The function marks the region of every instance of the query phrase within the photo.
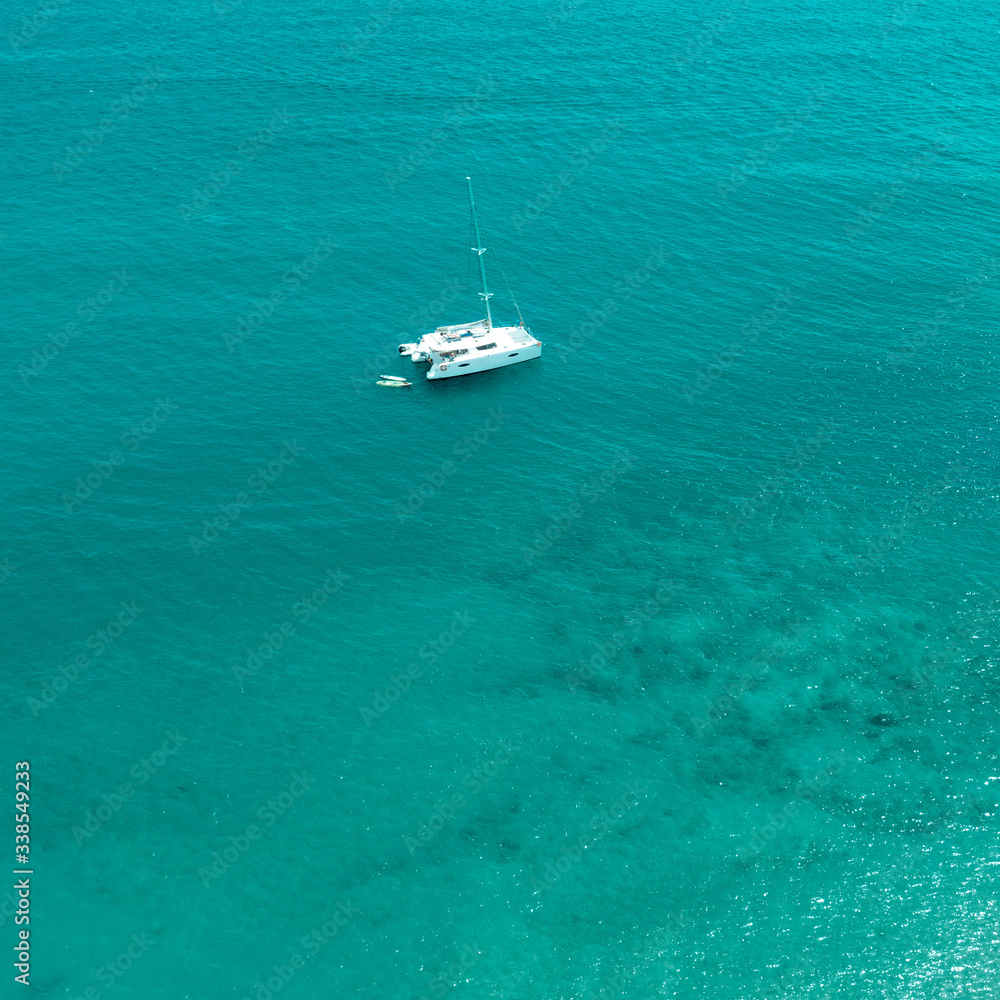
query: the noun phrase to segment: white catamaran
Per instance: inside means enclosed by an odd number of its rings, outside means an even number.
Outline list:
[[[431,362],[431,367],[426,376],[428,380],[460,376],[520,363],[540,356],[542,346],[525,325],[515,301],[519,322],[516,326],[497,327],[493,325],[489,302],[492,293],[488,292],[483,256],[487,248],[480,246],[479,220],[473,197],[471,178],[467,177],[471,212],[475,230],[477,247],[470,248],[478,257],[482,289],[479,294],[485,306],[486,317],[469,323],[440,327],[422,337],[419,342],[398,345],[401,356],[409,356],[413,362]]]

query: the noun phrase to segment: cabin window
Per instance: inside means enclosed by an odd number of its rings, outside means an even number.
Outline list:
[[[483,351],[495,348],[497,346],[495,342],[485,345],[477,346],[477,350]]]
[[[514,357],[518,356],[519,351],[514,353],[510,354],[509,353],[508,357]]]
[[[461,363],[463,364],[459,364],[458,367],[468,367],[469,365],[469,363]]]
[[[450,359],[460,355],[467,354],[469,350],[465,349],[459,349],[439,353],[443,359]]]

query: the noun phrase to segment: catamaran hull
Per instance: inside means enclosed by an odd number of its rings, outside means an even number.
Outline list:
[[[541,353],[541,344],[536,344],[518,348],[517,350],[501,356],[489,356],[433,365],[425,377],[429,380],[462,376],[509,366],[540,357]]]

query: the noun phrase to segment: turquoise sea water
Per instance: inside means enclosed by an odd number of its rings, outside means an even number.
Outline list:
[[[998,294],[995,10],[984,3],[631,5],[266,4],[250,0],[183,6],[19,3],[4,14],[5,474],[3,760],[11,802],[15,761],[32,763],[32,996],[144,998],[700,998],[993,996],[997,979],[998,458],[994,354]],[[394,345],[477,315],[465,182],[467,174],[525,318],[546,349],[540,362],[400,391],[376,387],[378,374],[420,374]],[[497,318],[515,318],[491,259]]]

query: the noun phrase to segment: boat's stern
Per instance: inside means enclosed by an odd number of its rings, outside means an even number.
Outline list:
[[[411,360],[415,363],[431,360],[430,356],[426,351],[422,349],[422,341],[418,343],[399,344],[399,354],[404,357],[409,356]]]

